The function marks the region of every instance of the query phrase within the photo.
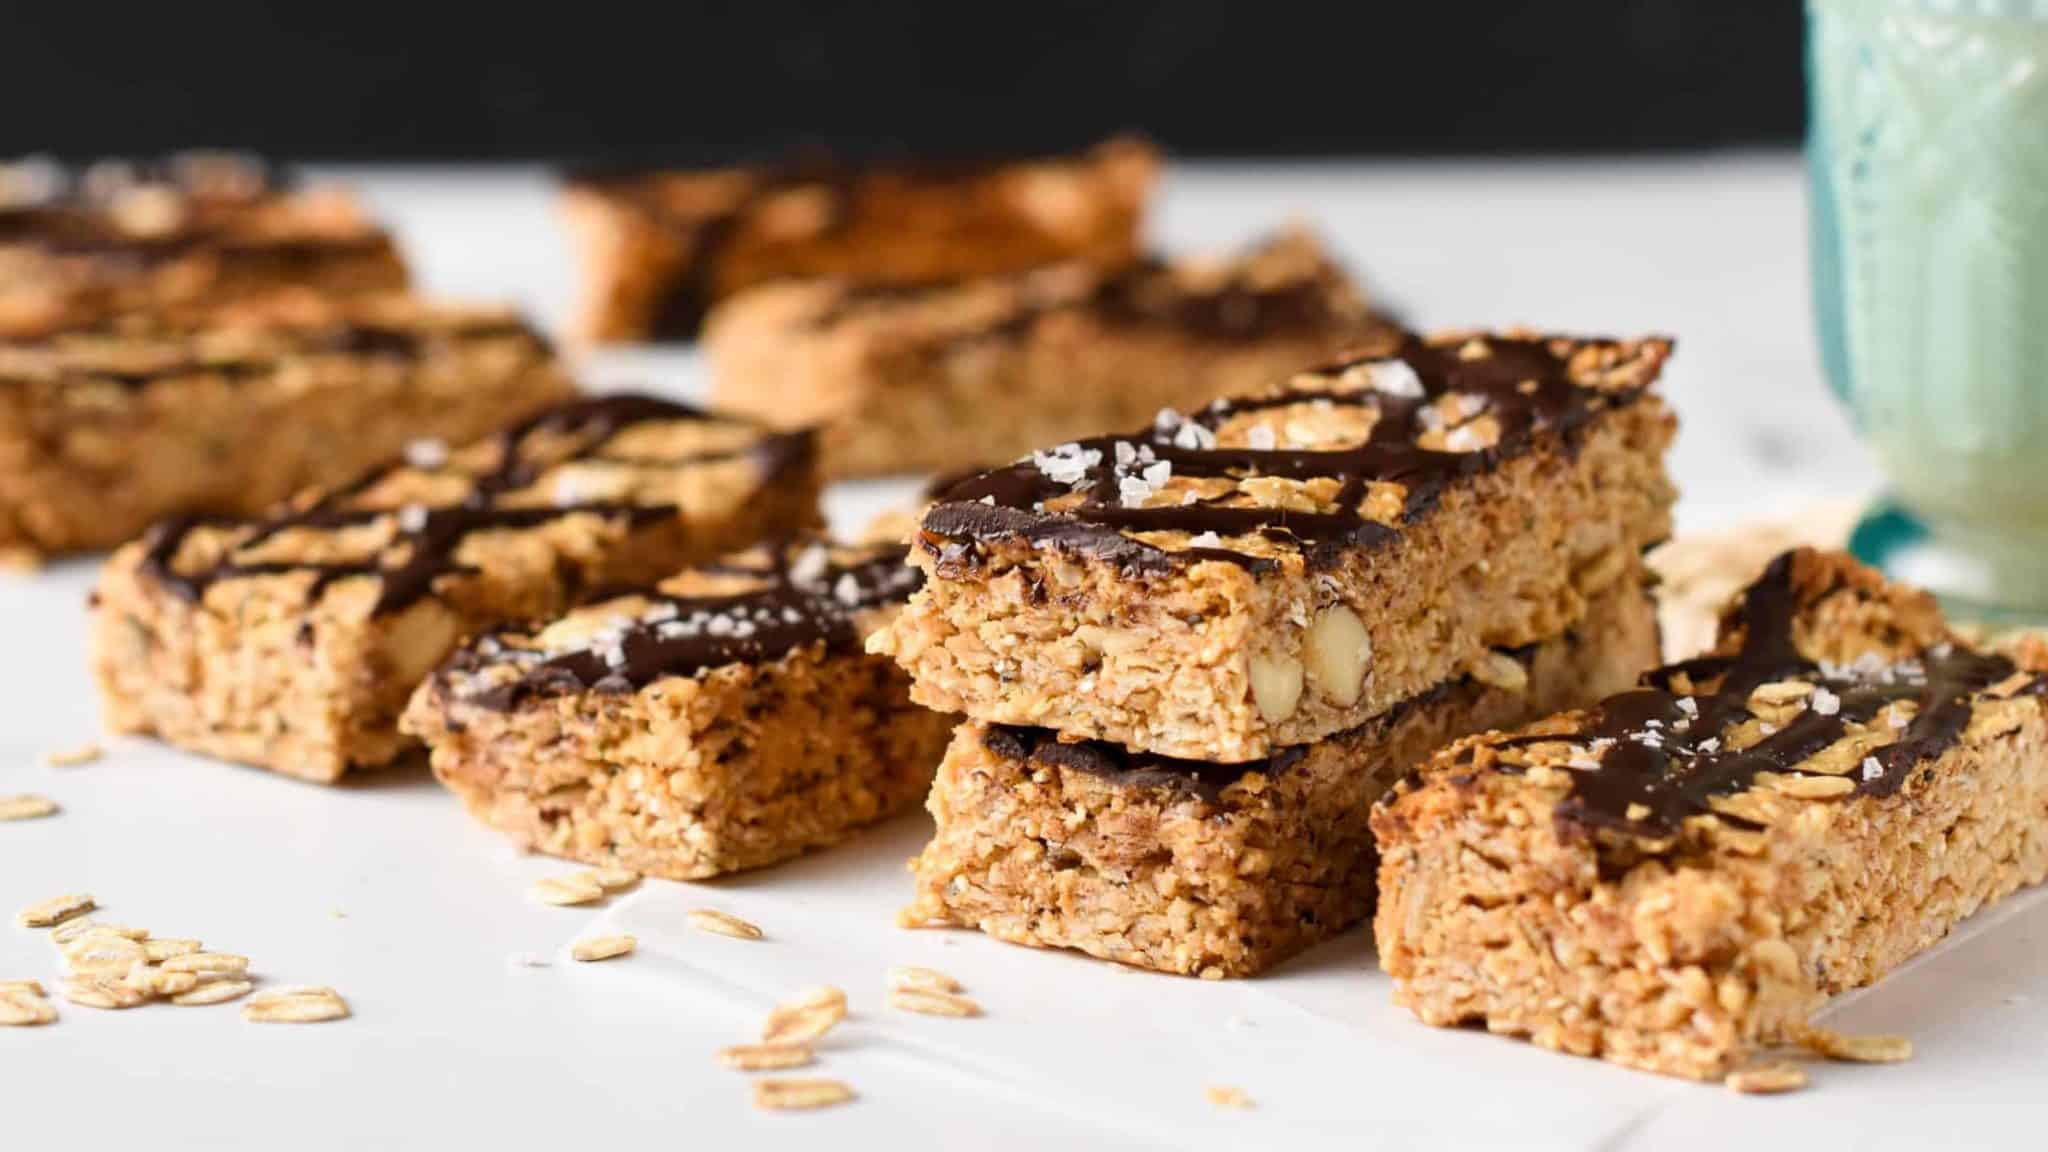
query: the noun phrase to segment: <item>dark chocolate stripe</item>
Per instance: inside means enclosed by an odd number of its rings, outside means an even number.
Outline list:
[[[187,536],[199,526],[224,526],[222,521],[189,517],[158,524],[146,536],[142,569],[149,577],[185,599],[199,601],[213,584],[237,578],[305,572],[315,575],[309,595],[316,599],[328,585],[347,577],[374,576],[382,582],[374,613],[400,611],[429,593],[439,576],[470,571],[454,555],[467,535],[488,529],[531,528],[573,515],[594,514],[639,525],[675,516],[678,509],[665,503],[644,505],[599,501],[540,507],[504,507],[497,502],[505,494],[532,485],[545,470],[567,463],[598,459],[604,444],[629,427],[648,422],[724,419],[688,405],[649,396],[625,394],[582,399],[542,412],[499,433],[498,465],[474,480],[469,495],[459,504],[426,509],[421,524],[410,528],[400,525],[384,552],[403,544],[403,556],[394,565],[370,560],[340,563],[240,562],[233,555],[289,530],[341,528],[399,515],[398,509],[363,509],[349,502],[404,466],[402,462],[388,463],[335,490],[301,510],[260,522],[241,521],[253,529],[224,559],[196,571],[177,571],[174,562]],[[743,454],[757,460],[764,479],[777,477],[808,459],[815,446],[810,432],[767,434]],[[537,433],[576,438],[579,444],[568,452],[537,460],[526,457],[526,441]],[[692,462],[731,458],[719,453]]]
[[[1010,310],[984,324],[952,334],[955,344],[1021,338],[1050,316],[1079,310],[1107,324],[1133,328],[1157,328],[1221,342],[1256,341],[1283,335],[1330,333],[1369,319],[1364,309],[1340,307],[1334,297],[1333,270],[1260,288],[1235,277],[1217,288],[1190,288],[1177,281],[1170,266],[1157,259],[1147,259],[1095,281],[1087,291],[1065,295],[1052,292],[1021,295]],[[958,292],[955,285],[846,285],[834,304],[808,319],[810,328],[829,328],[874,305]]]
[[[718,596],[677,596],[654,588],[607,591],[606,600],[632,595],[673,610],[664,620],[641,620],[623,632],[616,662],[592,647],[565,652],[538,663],[517,678],[463,698],[466,703],[489,710],[508,711],[533,698],[585,692],[631,692],[666,677],[690,675],[733,663],[765,663],[817,644],[831,651],[858,651],[861,640],[854,623],[856,613],[906,601],[921,583],[922,573],[906,564],[901,546],[879,544],[848,563],[833,562],[799,580],[790,565],[807,543],[771,546],[772,565],[766,569],[715,567],[709,570],[766,578],[766,584],[748,591]],[[508,635],[539,630],[538,621],[492,630],[485,641],[467,643],[441,672],[444,685],[451,674],[474,674],[501,662],[490,650]],[[712,631],[705,623],[685,632],[682,627],[700,614],[726,623],[724,630]],[[850,579],[852,595],[840,595]]]
[[[1946,643],[1921,654],[1917,671],[1825,668],[1799,653],[1792,634],[1799,608],[1793,582],[1793,553],[1778,557],[1745,594],[1740,610],[1744,643],[1733,656],[1700,658],[1648,673],[1642,687],[1606,700],[1578,734],[1521,737],[1501,745],[1509,747],[1568,741],[1611,740],[1592,768],[1573,770],[1571,794],[1555,810],[1560,826],[1602,827],[1661,838],[1675,833],[1687,818],[1712,813],[1711,798],[1748,791],[1760,773],[1810,774],[1801,763],[1848,735],[1849,722],[1866,723],[1893,702],[1913,702],[1916,714],[1898,740],[1871,753],[1878,770],[1873,777],[1852,770],[1853,794],[1891,796],[1904,786],[1915,767],[1950,749],[1972,718],[1972,697],[2013,675],[2017,667],[2006,657]],[[1793,721],[1740,752],[1725,747],[1729,731],[1750,718],[1748,701],[1759,685],[1790,680],[1808,682],[1834,695],[1839,707],[1828,715],[1807,706]],[[1682,674],[1696,685],[1718,681],[1713,692],[1686,695],[1671,690]],[[2048,692],[2048,677],[2036,676],[2019,693],[2037,695]],[[1748,822],[1721,813],[1718,818],[1745,827]]]
[[[1189,419],[1212,432],[1236,414],[1325,400],[1339,406],[1377,408],[1377,419],[1365,443],[1339,451],[1175,448],[1171,430],[1151,429],[1123,438],[1097,438],[1079,445],[1103,455],[1077,485],[1054,480],[1029,459],[962,481],[943,493],[921,522],[925,535],[938,539],[941,565],[971,563],[976,543],[1017,538],[1113,562],[1132,570],[1157,571],[1198,560],[1221,559],[1259,569],[1271,562],[1221,547],[1171,551],[1134,539],[1125,533],[1170,531],[1227,536],[1257,534],[1299,546],[1312,564],[1327,564],[1346,552],[1383,543],[1396,537],[1397,529],[1367,518],[1359,510],[1372,482],[1393,482],[1405,486],[1404,523],[1427,513],[1452,481],[1498,467],[1501,461],[1529,452],[1540,436],[1559,437],[1568,448],[1595,415],[1640,398],[1643,388],[1602,392],[1573,383],[1565,362],[1545,341],[1489,338],[1490,356],[1463,360],[1455,347],[1438,347],[1408,335],[1393,356],[1375,356],[1321,370],[1328,375],[1371,360],[1405,361],[1422,383],[1421,396],[1403,397],[1368,389],[1333,395],[1287,387],[1257,398],[1219,401]],[[1208,499],[1174,506],[1121,507],[1115,449],[1120,440],[1170,463],[1174,477],[1334,477],[1341,485],[1330,512],[1305,513],[1267,508],[1222,507]],[[1479,398],[1501,429],[1495,445],[1473,452],[1433,451],[1416,446],[1422,410],[1452,393]],[[1085,500],[1055,513],[1044,510],[1046,501],[1082,491]]]

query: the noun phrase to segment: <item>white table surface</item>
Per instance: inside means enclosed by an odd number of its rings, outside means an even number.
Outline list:
[[[83,602],[93,563],[0,579],[0,627],[16,654],[0,663],[0,792],[42,791],[64,805],[57,818],[0,826],[0,979],[57,976],[51,946],[11,922],[13,909],[64,891],[95,893],[106,918],[248,954],[270,982],[335,984],[355,1008],[351,1021],[310,1027],[252,1026],[233,1007],[100,1012],[64,1005],[54,1027],[0,1030],[0,1147],[117,1147],[129,1137],[211,1149],[784,1147],[963,1148],[1519,1145],[1581,1149],[1982,1144],[2036,1139],[2032,1107],[2048,1065],[2048,901],[2023,897],[1980,919],[1935,953],[1835,1010],[1836,1027],[1909,1034],[1919,1054],[1904,1067],[1817,1066],[1808,1092],[1769,1100],[1615,1069],[1475,1033],[1428,1030],[1393,1008],[1362,928],[1255,981],[1207,983],[1128,972],[1084,958],[1008,947],[969,933],[899,931],[892,918],[908,892],[902,865],[929,831],[922,813],[795,864],[704,885],[651,882],[597,910],[531,904],[526,885],[571,865],[521,854],[468,818],[423,775],[389,774],[330,790],[123,739],[89,767],[50,769],[41,755],[97,736],[95,704],[83,666]],[[1178,169],[1170,181],[1155,236],[1171,249],[1229,246],[1294,213],[1316,219],[1391,300],[1424,325],[1513,323],[1681,338],[1666,387],[1686,424],[1672,465],[1685,495],[1680,527],[1693,531],[1871,489],[1875,477],[1819,383],[1806,298],[1803,198],[1796,159],[1770,154],[1627,163],[1464,164]],[[538,173],[352,172],[399,229],[431,289],[523,301],[556,324],[572,298],[569,256]],[[713,1065],[713,1050],[747,1038],[776,998],[820,981],[846,987],[855,1009],[810,1073],[847,1079],[862,1095],[854,1105],[807,1115],[754,1112],[745,1076]],[[962,978],[989,1013],[971,1022],[907,1016],[883,1006],[883,972],[901,962],[934,965]],[[592,380],[694,390],[701,370],[691,354],[609,354],[588,365]],[[752,944],[690,931],[682,918],[691,906],[718,906],[755,920],[769,939]],[[637,955],[597,966],[568,963],[565,947],[581,934],[625,930],[641,939]],[[850,526],[905,492],[902,484],[840,488],[830,498],[835,520]],[[1224,1113],[1203,1101],[1207,1085],[1241,1087],[1257,1110]],[[507,962],[526,951],[551,959],[542,969]]]

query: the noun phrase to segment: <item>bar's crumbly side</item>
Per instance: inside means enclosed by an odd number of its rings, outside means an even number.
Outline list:
[[[1673,491],[1662,465],[1676,422],[1650,387],[1670,349],[1668,340],[1592,341],[1505,334],[1423,338],[1391,333],[1351,362],[1301,374],[1268,392],[1220,400],[1187,419],[1169,412],[1141,434],[1068,443],[952,486],[924,516],[911,556],[931,577],[903,615],[871,643],[911,670],[919,702],[991,722],[1037,726],[1174,757],[1239,761],[1345,730],[1477,664],[1493,648],[1524,646],[1571,629],[1593,597],[1635,568],[1641,551],[1667,536]]]
[[[1074,157],[942,166],[805,164],[719,170],[572,175],[565,190],[564,207],[580,252],[584,282],[579,329],[591,341],[694,340],[714,305],[742,290],[777,280],[831,278],[887,285],[927,284],[1009,273],[1070,260],[1111,268],[1137,259],[1144,207],[1159,170],[1158,154],[1143,142],[1118,138]]]
[[[574,387],[544,338],[510,310],[431,304],[410,297],[378,297],[346,302],[293,301],[221,310],[202,321],[159,321],[139,317],[0,345],[0,548],[50,554],[109,548],[134,538],[157,519],[176,514],[255,516],[305,488],[343,482],[406,449],[465,443],[574,395]]]
[[[839,546],[810,542],[766,546],[573,611],[546,626],[509,625],[465,645],[415,694],[404,727],[428,743],[435,773],[477,817],[531,850],[683,881],[772,864],[846,839],[864,826],[911,808],[924,796],[953,720],[910,703],[907,677],[892,662],[863,653],[860,638],[896,611],[919,582],[900,545]]]
[[[194,153],[149,162],[103,161],[79,169],[41,160],[0,163],[0,338],[30,338],[123,315],[164,315],[288,293],[311,293],[328,297],[400,291],[407,286],[407,271],[394,242],[348,194],[335,189],[297,190],[286,187],[279,174],[243,157]]]
[[[1375,924],[1381,964],[1395,981],[1395,998],[1432,1025],[1476,1024],[1562,1051],[1694,1079],[1725,1076],[1773,1045],[1800,1041],[1809,1017],[1832,994],[1867,984],[1943,938],[1962,918],[2048,873],[2048,652],[2025,648],[2019,660],[1967,648],[1948,631],[1930,597],[1890,584],[1842,555],[1799,550],[1777,559],[1728,611],[1714,652],[1646,675],[1642,686],[1587,711],[1451,745],[1374,812],[1382,896]]]
[[[851,476],[906,472],[952,472],[1016,458],[1035,447],[1142,423],[1162,408],[1191,408],[1283,378],[1297,368],[1327,362],[1389,325],[1370,310],[1353,281],[1311,234],[1293,230],[1231,259],[1147,260],[1117,271],[1070,264],[1006,277],[912,289],[872,287],[842,282],[791,282],[746,292],[714,312],[705,335],[721,405],[779,423],[821,425],[821,449],[828,475]]]
[[[615,395],[569,402],[460,449],[413,454],[332,491],[309,493],[282,512],[258,521],[181,518],[160,524],[112,556],[96,589],[91,661],[112,730],[156,735],[187,748],[320,781],[333,781],[351,768],[386,764],[410,746],[395,725],[410,693],[463,637],[505,620],[557,614],[587,591],[616,583],[646,583],[759,540],[815,527],[818,485],[812,439],[650,397]]]
[[[902,918],[912,925],[972,927],[1012,943],[1076,949],[1107,960],[1180,975],[1249,976],[1362,921],[1371,910],[1375,884],[1370,807],[1398,777],[1447,740],[1585,703],[1629,684],[1658,655],[1654,615],[1639,571],[1599,596],[1575,632],[1516,652],[1493,651],[1472,675],[1417,696],[1353,730],[1247,763],[1198,762],[1131,753],[1101,742],[1063,742],[1049,730],[968,723],[959,728],[928,801],[938,833],[913,864],[917,896]]]

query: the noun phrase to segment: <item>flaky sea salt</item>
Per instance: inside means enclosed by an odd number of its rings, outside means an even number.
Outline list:
[[[1374,390],[1389,396],[1401,398],[1418,398],[1424,395],[1423,383],[1413,367],[1400,359],[1374,361],[1366,366],[1367,376]]]
[[[1814,713],[1825,716],[1837,715],[1840,709],[1840,698],[1824,686],[1816,685],[1808,704]]]
[[[1246,435],[1246,443],[1249,448],[1256,451],[1274,451],[1277,447],[1277,437],[1273,429],[1267,425],[1261,425],[1251,428]]]

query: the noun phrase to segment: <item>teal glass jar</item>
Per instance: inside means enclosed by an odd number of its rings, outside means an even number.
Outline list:
[[[1953,605],[1980,615],[2048,619],[2048,0],[1808,0],[1809,177],[1815,308],[1826,375],[1850,410],[1890,485],[1890,497],[1860,523],[1851,546],[1892,573],[1941,591]]]

